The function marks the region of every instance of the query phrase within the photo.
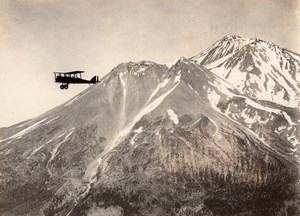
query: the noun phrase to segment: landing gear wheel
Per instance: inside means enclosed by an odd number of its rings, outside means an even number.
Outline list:
[[[68,84],[61,84],[60,87],[60,89],[64,90],[62,89],[68,89]]]

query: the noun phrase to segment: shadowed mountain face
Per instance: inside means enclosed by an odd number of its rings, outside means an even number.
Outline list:
[[[204,53],[190,59],[182,58],[169,68],[149,61],[122,63],[115,68],[97,84],[91,87],[69,101],[38,117],[7,128],[1,128],[0,155],[0,214],[5,215],[181,215],[296,215],[300,214],[299,185],[299,158],[300,117],[298,108],[284,105],[296,102],[296,92],[287,91],[290,97],[282,104],[279,95],[284,92],[283,88],[267,84],[266,91],[260,88],[263,80],[254,79],[248,82],[236,83],[229,73],[225,77],[217,71],[233,70],[243,75],[246,64],[258,63],[253,61],[254,56],[272,58],[267,55],[263,56],[264,50],[247,40],[235,36],[223,38]],[[296,69],[287,75],[285,69],[277,71],[296,83],[293,87],[298,88],[299,73]],[[258,91],[268,95],[271,87],[275,91],[272,100],[259,96]],[[239,56],[236,64],[226,63],[230,56]],[[280,86],[289,85],[280,80],[278,74],[277,81]],[[273,72],[261,69],[260,72],[268,76]],[[281,63],[266,61],[265,65]],[[255,53],[252,57],[243,57],[249,53]],[[266,42],[260,41],[256,43],[271,44]],[[212,68],[207,65],[219,65]],[[227,67],[220,69],[223,64]]]

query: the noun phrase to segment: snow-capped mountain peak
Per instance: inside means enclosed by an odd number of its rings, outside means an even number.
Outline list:
[[[195,62],[205,67],[217,75],[225,79],[229,82],[235,85],[235,87],[245,94],[253,98],[275,102],[284,106],[299,107],[300,103],[300,55],[294,53],[278,46],[271,42],[267,42],[256,38],[245,39],[235,36],[226,36],[207,50],[191,58]]]
[[[244,39],[239,36],[231,35],[226,35],[226,36],[219,40],[206,50],[193,57],[192,59],[199,64],[208,64],[217,60],[221,58],[223,58],[233,53],[238,50],[242,47],[251,42],[251,39]]]

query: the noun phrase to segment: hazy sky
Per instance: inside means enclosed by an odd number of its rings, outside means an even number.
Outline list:
[[[300,21],[299,0],[142,0],[19,0],[0,0],[0,66],[1,70],[0,83],[0,127],[7,126],[36,116],[64,102],[87,87],[71,85],[67,91],[60,90],[58,85],[54,83],[53,71],[86,70],[85,78],[90,78],[94,75],[103,76],[119,63],[128,61],[151,60],[160,63],[172,61],[181,56],[190,57],[204,50],[214,42],[227,34],[239,35],[245,37],[256,37],[267,40],[300,53],[299,27]]]

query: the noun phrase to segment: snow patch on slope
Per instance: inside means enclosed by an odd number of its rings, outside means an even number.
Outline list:
[[[132,138],[130,142],[133,146],[135,142],[135,140],[136,138],[138,134],[139,134],[143,131],[143,127],[139,127],[138,129],[134,130],[135,134]]]
[[[218,66],[230,58],[236,53],[234,52],[221,58],[208,64],[205,66],[207,69],[211,69],[216,67]],[[224,75],[223,73],[222,75]]]
[[[97,170],[99,166],[101,163],[101,157],[95,160],[87,166],[86,171],[84,175],[83,180],[86,182],[91,182],[94,177],[96,176]]]
[[[143,131],[143,127],[142,126],[137,129],[133,131],[136,133],[141,133]]]
[[[170,79],[165,79],[164,81],[160,83],[157,87],[152,93],[147,102],[147,104],[150,100],[151,102],[151,100],[159,91],[161,89],[167,85],[169,83]]]
[[[75,97],[69,101],[69,102],[65,104],[65,106],[69,106],[70,105],[80,97],[78,96]]]
[[[179,71],[177,76],[175,77],[174,82],[175,83],[179,82],[181,77],[181,71]]]
[[[168,109],[167,112],[170,119],[177,125],[179,123],[178,118],[178,117],[174,112],[172,109]]]
[[[43,119],[32,125],[13,135],[9,137],[2,140],[0,140],[0,143],[5,141],[8,140],[18,139],[20,138],[27,133],[31,131],[35,128],[41,123],[47,120],[47,118]]]
[[[144,72],[148,67],[141,67],[141,69],[140,67],[138,71],[136,71],[137,74],[140,73]]]
[[[51,152],[51,156],[47,163],[46,167],[50,176],[52,176],[52,174],[49,168],[49,165],[56,156],[59,148],[60,148],[60,147],[69,137],[74,131],[75,128],[72,128],[68,130],[69,132],[61,142],[57,143],[54,147]],[[67,131],[63,133],[64,135]]]
[[[41,145],[37,148],[33,150],[29,156],[26,158],[29,159],[34,155],[47,144],[52,142],[54,140],[52,139],[50,140],[45,143]]]
[[[289,124],[289,125],[293,126],[291,125],[297,125],[297,124],[293,122],[291,118],[286,112],[282,112],[283,114],[283,115]]]
[[[56,118],[51,119],[48,121],[42,124],[44,125],[48,124],[55,120],[59,118],[59,116],[54,117]]]
[[[213,108],[217,107],[218,104],[221,97],[219,94],[217,94],[214,90],[210,90],[208,87],[207,92],[207,97],[212,107],[215,107]]]

